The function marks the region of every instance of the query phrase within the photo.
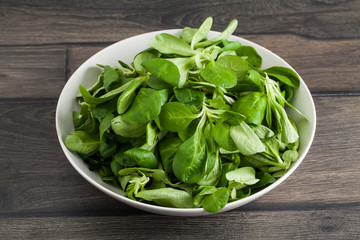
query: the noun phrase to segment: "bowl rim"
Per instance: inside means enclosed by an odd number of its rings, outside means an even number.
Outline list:
[[[158,214],[178,216],[197,216],[214,214],[206,212],[203,208],[176,208],[166,207],[135,201],[127,197],[113,191],[106,187],[107,183],[103,184],[99,183],[84,172],[77,164],[71,153],[66,147],[63,140],[60,127],[59,111],[61,103],[65,97],[65,93],[70,83],[80,70],[82,68],[93,59],[95,59],[103,52],[108,50],[125,41],[130,41],[137,38],[148,38],[160,33],[167,33],[177,35],[183,30],[181,29],[164,29],[166,30],[161,30],[144,33],[120,40],[100,50],[83,62],[69,78],[65,84],[59,96],[56,108],[55,119],[56,131],[60,145],[67,159],[79,174],[91,184],[106,194],[130,206],[146,211]],[[305,93],[307,94],[310,101],[311,109],[313,116],[313,123],[309,140],[298,160],[290,167],[284,175],[265,188],[242,199],[227,203],[225,207],[217,213],[220,213],[234,209],[246,204],[266,194],[278,186],[288,178],[302,162],[307,154],[312,144],[315,135],[316,127],[316,114],[315,105],[311,94],[305,82],[297,72],[286,61],[276,54],[258,44],[238,36],[232,35],[227,40],[235,41],[239,41],[244,45],[250,45],[256,48],[269,53],[283,62],[283,64],[295,71],[298,75],[300,79],[300,83],[304,88]],[[221,33],[218,31],[210,31],[208,35],[216,35]]]

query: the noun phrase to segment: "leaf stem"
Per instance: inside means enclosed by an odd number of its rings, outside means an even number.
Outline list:
[[[303,117],[306,121],[308,119],[297,109],[288,102],[282,95],[279,91],[277,87],[278,86],[277,83],[270,78],[269,78],[267,74],[265,72],[265,79],[266,77],[265,86],[269,85],[269,90],[272,89],[272,94],[276,95],[274,96],[281,99],[284,103],[290,107]]]

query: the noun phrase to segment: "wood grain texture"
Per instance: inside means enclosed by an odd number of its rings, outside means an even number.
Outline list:
[[[0,105],[0,153],[0,159],[3,169],[9,169],[0,175],[0,214],[10,215],[33,214],[41,215],[82,214],[87,211],[91,214],[98,214],[102,212],[112,215],[112,211],[122,211],[126,214],[132,215],[133,209],[112,199],[90,185],[73,169],[63,154],[58,142],[54,125],[55,102],[31,103],[8,102]],[[360,188],[358,184],[358,175],[360,171],[360,166],[357,162],[360,149],[357,143],[360,132],[360,114],[359,97],[316,97],[315,102],[317,107],[318,121],[317,133],[312,148],[303,162],[293,175],[277,188],[254,202],[241,208],[256,211],[269,211],[273,209],[282,210],[293,209],[302,210],[331,208],[335,207],[356,206],[360,205]],[[349,107],[343,109],[344,104]]]
[[[59,95],[65,83],[66,65],[66,48],[63,46],[43,46],[41,47],[0,47],[0,98],[57,98]]]
[[[360,81],[358,81],[358,74],[360,71],[360,42],[356,40],[341,40],[337,41],[315,40],[307,40],[301,37],[290,35],[247,35],[243,37],[267,48],[280,56],[296,69],[302,77],[311,91],[316,93],[323,92],[353,92],[358,93],[360,90]],[[57,99],[65,83],[65,79],[68,79],[81,64],[94,54],[107,46],[107,44],[85,46],[80,45],[66,46],[24,47],[4,47],[0,48],[0,94],[1,98],[47,98]]]
[[[44,0],[0,0],[0,160],[1,164],[0,185],[0,239],[337,239],[360,239],[360,187],[359,183],[360,89],[359,73],[360,69],[360,0],[313,0],[295,1],[266,0],[218,1],[214,0],[180,1],[111,0],[107,1],[83,0],[66,1]],[[91,185],[76,172],[64,155],[58,142],[55,127],[55,108],[60,91],[73,72],[89,57],[110,44],[135,35],[156,30],[199,26],[207,16],[214,16],[213,30],[222,31],[233,18],[239,19],[239,26],[234,34],[264,46],[284,59],[301,75],[314,95],[317,112],[317,131],[312,147],[299,168],[280,186],[253,202],[228,212],[204,217],[182,218],[156,215],[132,208],[106,195]]]
[[[302,211],[290,210],[285,212],[275,210],[266,212],[258,211],[233,211],[212,216],[187,218],[169,217],[149,214],[130,216],[97,216],[81,217],[76,216],[54,217],[38,217],[0,218],[0,229],[2,234],[13,239],[23,238],[50,239],[357,239],[360,233],[357,227],[360,223],[359,213],[360,207],[358,206],[353,210],[346,208],[340,208],[317,211],[306,210]],[[5,225],[12,227],[1,229]]]
[[[360,70],[360,42],[358,39],[348,40],[339,40],[335,41],[329,40],[325,40],[307,39],[293,35],[251,35],[243,37],[270,50],[281,57],[293,67],[303,79],[311,91],[316,93],[323,92],[331,93],[342,92],[359,92],[360,88],[359,74]]]
[[[314,38],[332,39],[349,38],[358,38],[360,34],[359,1],[344,1],[329,0],[283,1],[275,0],[259,2],[246,0],[241,2],[208,0],[196,1],[147,1],[143,0],[137,1],[111,1],[101,2],[81,0],[66,2],[49,0],[45,1],[24,0],[20,1],[0,1],[0,31],[3,35],[0,39],[0,45],[26,44],[42,44],[92,42],[114,42],[127,37],[150,31],[171,28],[182,28],[186,26],[197,27],[207,16],[213,16],[215,20],[214,29],[220,31],[225,28],[229,21],[235,18],[240,22],[237,34],[268,34],[289,33]]]
[[[332,93],[337,92],[360,93],[360,82],[358,78],[360,70],[360,41],[356,40],[340,40],[336,41],[320,40],[308,40],[304,38],[292,35],[284,34],[278,35],[249,35],[239,36],[254,42],[268,49],[281,57],[291,65],[296,70],[306,83],[310,90],[317,93],[321,92]],[[78,67],[85,61],[94,54],[109,45],[105,45],[76,46],[72,46],[68,48],[67,78],[69,78]],[[121,61],[121,56],[118,57]]]
[[[101,44],[99,45],[86,45],[88,46],[80,45],[73,45],[68,47],[67,64],[67,72],[66,79],[69,79],[71,76],[81,65],[83,63],[89,58],[99,51],[110,45],[111,44]],[[121,58],[119,55],[119,60],[121,60]]]

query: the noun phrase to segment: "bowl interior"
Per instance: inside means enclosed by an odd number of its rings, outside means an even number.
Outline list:
[[[67,158],[74,168],[88,181],[93,185],[105,193],[127,204],[140,209],[155,213],[168,215],[185,216],[196,216],[209,214],[201,208],[187,209],[179,209],[163,207],[142,203],[131,200],[124,196],[124,192],[120,189],[102,181],[97,173],[89,170],[87,164],[76,154],[69,151],[64,144],[64,140],[67,135],[74,130],[72,118],[72,111],[80,109],[74,97],[79,93],[79,84],[87,87],[91,86],[96,80],[102,70],[95,64],[112,65],[117,65],[119,60],[124,62],[130,64],[137,53],[148,48],[148,43],[151,38],[157,34],[164,32],[175,35],[179,34],[182,30],[176,29],[148,33],[129,38],[116,43],[102,50],[91,57],[78,68],[68,81],[62,91],[58,101],[56,112],[56,128],[60,144]],[[300,137],[299,158],[292,166],[287,173],[270,186],[248,197],[228,204],[220,212],[228,211],[245,204],[265,194],[277,186],[287,178],[298,166],[304,158],[308,151],[312,142],[315,133],[316,121],[315,107],[310,93],[305,83],[300,77],[301,82],[300,87],[294,91],[294,96],[291,103],[294,106],[307,117],[308,121],[305,120],[291,109],[288,109],[290,115],[296,123],[298,128]],[[264,69],[272,66],[282,66],[291,68],[291,66],[278,56],[270,51],[256,44],[239,37],[231,36],[229,40],[234,41],[238,41],[245,45],[251,46],[255,48],[263,58],[262,68]],[[219,33],[212,30],[207,37],[212,38]]]

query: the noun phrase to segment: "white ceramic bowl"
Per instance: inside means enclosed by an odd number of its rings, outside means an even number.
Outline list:
[[[178,36],[182,30],[174,29],[147,33],[132,37],[118,42],[98,52],[81,65],[70,78],[63,89],[59,98],[56,111],[56,128],[61,147],[72,166],[90,183],[105,193],[133,207],[154,213],[167,215],[182,216],[197,216],[211,214],[200,208],[185,209],[162,207],[134,201],[124,196],[124,192],[120,189],[113,186],[102,181],[97,173],[89,170],[87,164],[75,153],[68,150],[64,144],[64,140],[67,135],[74,130],[72,115],[72,110],[80,110],[75,98],[78,93],[80,84],[86,87],[91,86],[96,80],[101,71],[95,64],[112,65],[117,65],[119,60],[129,64],[131,63],[136,54],[148,47],[149,40],[156,35],[164,32]],[[312,97],[304,81],[300,77],[300,87],[294,91],[294,95],[291,103],[307,117],[307,121],[290,109],[289,113],[296,123],[299,131],[300,139],[299,158],[287,172],[287,173],[274,183],[262,190],[246,198],[233,202],[227,204],[220,212],[228,211],[248,203],[267,193],[276,187],[292,174],[302,161],[306,155],[312,143],[314,137],[316,124],[316,115],[315,108]],[[227,40],[238,41],[243,45],[253,46],[263,58],[262,68],[267,68],[273,66],[282,66],[291,68],[291,66],[278,56],[270,51],[254,43],[239,37],[232,36]],[[220,32],[211,31],[208,35],[209,40],[214,37]]]

